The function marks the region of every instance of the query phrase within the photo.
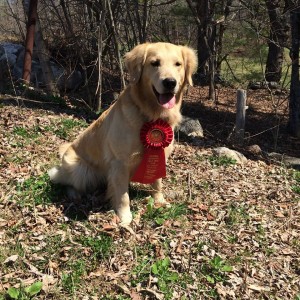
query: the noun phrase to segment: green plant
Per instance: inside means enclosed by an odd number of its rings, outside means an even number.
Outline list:
[[[18,126],[13,128],[13,134],[21,137],[26,140],[26,141],[35,139],[38,137],[39,133],[39,127],[37,126],[33,126],[35,127],[27,128]]]
[[[131,283],[135,286],[140,283],[144,285],[147,281],[149,277],[151,270],[151,259],[145,258],[140,263],[136,265],[132,271],[132,278]]]
[[[254,238],[259,245],[261,249],[265,254],[267,256],[269,256],[275,253],[275,248],[269,246],[270,244],[268,240],[268,236],[264,227],[260,224],[258,224],[257,229],[257,231]]]
[[[142,217],[149,220],[154,220],[155,224],[157,225],[161,225],[167,220],[173,220],[183,215],[186,215],[188,211],[187,205],[185,203],[177,204],[173,204],[167,207],[155,207],[154,201],[155,200],[151,197],[148,202],[146,209],[146,213]]]
[[[112,254],[114,250],[113,241],[112,237],[104,233],[99,234],[96,238],[88,236],[89,237],[83,237],[79,240],[84,247],[88,247],[90,249],[91,255],[90,253],[90,258],[93,260],[103,259],[107,258]]]
[[[234,159],[224,156],[209,156],[208,159],[212,166],[216,167],[225,166],[235,165],[237,161]]]
[[[40,293],[42,289],[42,287],[43,283],[38,281],[29,286],[24,288],[22,285],[18,288],[16,288],[12,287],[7,290],[7,294],[10,299],[25,300],[31,299],[36,295]]]
[[[249,220],[249,215],[245,207],[241,206],[239,207],[234,204],[231,204],[229,207],[227,215],[225,219],[226,224],[231,226],[235,224],[242,223]]]
[[[65,273],[62,274],[62,285],[64,289],[68,292],[73,295],[79,286],[83,276],[86,273],[85,268],[85,262],[81,260],[78,260],[78,261],[70,265],[71,270],[69,272]]]
[[[292,189],[295,193],[300,194],[300,171],[294,171],[293,174],[292,178],[293,176],[293,178],[296,182],[296,184],[292,186]]]
[[[170,270],[170,259],[168,258],[164,258],[164,259],[156,261],[151,267],[151,272],[153,276],[157,278],[157,284],[161,292],[165,293],[168,300],[172,295],[172,288],[171,290],[170,284],[171,284],[177,281],[179,277],[177,273]]]
[[[61,187],[58,185],[53,185],[50,181],[50,179],[47,173],[45,173],[37,177],[30,177],[23,182],[17,183],[16,187],[18,198],[22,201],[20,201],[22,205],[26,206],[34,204],[34,205],[47,204],[51,203],[61,192]]]
[[[86,128],[88,125],[85,121],[81,120],[74,119],[70,119],[64,118],[66,119],[61,119],[58,123],[54,122],[49,125],[45,126],[44,129],[45,131],[52,132],[57,136],[62,139],[66,140],[69,138],[70,134],[74,129],[78,127],[81,128]]]
[[[233,268],[220,257],[219,256],[215,256],[215,257],[208,262],[209,263],[204,263],[201,267],[201,271],[202,273],[205,277],[208,282],[214,284],[218,282],[222,282],[227,280],[227,273],[232,271]]]

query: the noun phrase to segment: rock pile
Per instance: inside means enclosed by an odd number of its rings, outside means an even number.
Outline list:
[[[7,80],[7,76],[9,72],[14,80],[18,80],[22,78],[24,57],[25,53],[25,49],[23,45],[5,42],[0,44],[0,87],[1,85],[1,81]],[[54,78],[57,87],[60,91],[75,90],[81,85],[83,81],[83,77],[80,71],[74,70],[70,73],[53,61],[50,61],[50,65]],[[31,82],[37,87],[44,87],[46,84],[43,74],[41,65],[38,57],[35,50],[33,52],[32,63],[31,78]]]

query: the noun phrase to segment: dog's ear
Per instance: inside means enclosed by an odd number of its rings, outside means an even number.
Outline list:
[[[184,60],[185,68],[185,80],[188,84],[192,86],[193,85],[192,76],[196,71],[197,70],[198,62],[197,56],[195,51],[193,49],[186,46],[182,46],[182,52]]]
[[[132,50],[126,54],[124,58],[125,64],[130,76],[130,82],[133,83],[137,83],[139,80],[141,76],[144,64],[146,59],[147,53],[148,43],[144,43],[137,46]]]

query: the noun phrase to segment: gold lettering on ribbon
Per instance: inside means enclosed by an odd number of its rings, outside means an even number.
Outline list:
[[[156,172],[158,161],[159,163],[159,155],[157,154],[150,154],[148,158],[146,171],[144,177],[146,179],[152,179]]]

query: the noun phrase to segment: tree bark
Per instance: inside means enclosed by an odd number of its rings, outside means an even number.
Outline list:
[[[265,75],[266,81],[273,82],[278,82],[281,80],[284,49],[284,46],[288,38],[288,28],[286,22],[286,18],[280,10],[280,6],[282,1],[278,0],[265,0],[266,5],[268,12],[270,23],[270,30],[268,46],[269,47],[266,65]]]
[[[28,17],[26,40],[25,51],[23,69],[23,75],[22,77],[25,82],[25,83],[29,84],[30,82],[32,60],[34,41],[35,28],[36,24],[37,16],[37,8],[38,0],[30,0],[29,4]]]
[[[292,62],[291,84],[290,87],[289,112],[289,118],[288,129],[291,134],[299,138],[300,138],[300,89],[299,66],[299,55],[300,33],[300,8],[298,7],[291,11],[291,25],[292,45],[290,54]]]
[[[117,58],[117,61],[119,66],[120,74],[121,78],[122,88],[125,88],[126,84],[125,83],[125,79],[123,67],[121,57],[118,41],[117,36],[115,25],[115,22],[111,7],[110,2],[111,1],[107,0],[107,6],[110,19],[111,23],[112,32],[114,41]]]
[[[98,82],[96,92],[96,103],[95,107],[97,111],[100,111],[102,107],[102,67],[103,61],[102,63],[103,53],[103,49],[104,37],[103,32],[105,28],[105,22],[107,9],[107,4],[106,0],[102,0],[102,9],[99,14],[98,38]]]
[[[194,15],[197,24],[198,30],[197,48],[198,50],[198,68],[197,72],[200,85],[201,84],[209,84],[209,93],[208,97],[213,101],[216,101],[215,94],[215,86],[214,82],[215,66],[215,38],[216,32],[212,20],[212,10],[213,12],[212,3],[210,0],[201,0],[194,2],[191,0],[186,0],[190,8]]]
[[[70,36],[74,42],[75,45],[78,52],[79,59],[81,66],[83,74],[84,80],[84,85],[86,89],[88,104],[91,108],[93,104],[92,102],[91,95],[89,87],[88,76],[86,67],[82,53],[80,45],[78,42],[74,33],[73,27],[68,13],[67,8],[65,1],[66,0],[61,0],[60,2],[68,28],[69,32],[66,31],[65,33],[67,37]]]
[[[36,30],[35,41],[37,49],[37,53],[42,70],[45,84],[46,86],[46,90],[51,94],[59,94],[59,92],[56,86],[52,70],[50,65],[49,56],[43,37],[39,20],[39,18],[37,18],[36,26]]]

